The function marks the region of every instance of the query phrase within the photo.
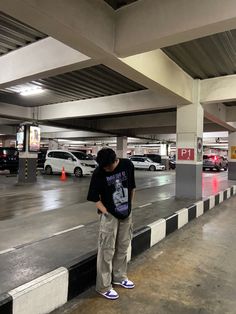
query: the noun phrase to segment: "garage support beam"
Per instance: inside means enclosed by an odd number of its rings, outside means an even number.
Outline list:
[[[233,124],[229,123],[226,122],[227,118],[227,109],[225,105],[220,103],[216,104],[213,104],[203,105],[204,111],[204,117],[213,122],[223,127],[227,130],[231,131],[235,131],[236,130]]]
[[[43,138],[66,139],[70,139],[77,138],[75,139],[84,138],[90,138],[105,137],[109,136],[109,134],[96,132],[82,131],[61,131],[63,132],[57,131],[59,132],[43,132],[41,133],[41,137]]]
[[[93,58],[98,58],[103,57],[105,52],[113,53],[115,23],[114,14],[115,14],[114,10],[103,1],[73,0],[42,1],[34,0],[10,0],[1,0],[0,5],[0,11],[10,15],[42,32],[87,55]]]
[[[40,78],[52,76],[71,71],[95,64],[95,61],[91,61],[90,58],[73,49],[50,37],[48,37],[5,55],[0,58],[0,88],[4,88],[23,83]]]
[[[115,51],[119,56],[123,57],[172,45],[191,40],[216,33],[236,28],[236,17],[235,19],[236,3],[234,0],[209,0],[205,1],[193,0],[190,1],[182,0],[175,1],[171,0],[160,0],[158,1],[148,0],[139,1],[132,5],[123,8],[117,12],[116,20],[116,34]]]
[[[236,100],[236,91],[235,87],[236,83],[236,75],[227,75],[229,76],[217,77],[219,78],[206,79],[201,81],[201,89],[200,102],[203,104],[207,104],[225,102]]]
[[[128,129],[132,128],[134,129],[143,128],[147,128],[167,126],[175,126],[176,124],[176,112],[167,112],[163,113],[158,113],[139,115],[134,115],[126,117],[109,118],[99,119],[96,124],[98,129],[105,130],[113,130]]]
[[[144,85],[155,92],[158,88],[173,93],[174,95],[182,98],[183,104],[192,102],[193,79],[170,59],[165,53],[158,49],[153,51],[136,55],[126,58],[120,60],[126,64],[131,68],[139,73],[143,74],[145,78],[150,80],[149,85],[145,84]]]
[[[20,119],[26,120],[30,120],[34,119],[33,110],[32,108],[27,107],[23,107],[0,102],[0,117],[7,118],[11,118],[19,120]]]
[[[38,108],[38,120],[48,120],[63,119],[75,117],[81,117],[79,118],[97,116],[135,112],[153,110],[169,108],[173,107],[172,97],[164,97],[156,93],[146,90],[141,91],[123,94],[113,96],[109,96],[92,99],[82,100],[70,102],[42,106]]]

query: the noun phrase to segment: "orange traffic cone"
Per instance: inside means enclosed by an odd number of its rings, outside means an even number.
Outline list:
[[[61,181],[65,181],[67,179],[64,167],[62,167],[62,171],[60,179]]]

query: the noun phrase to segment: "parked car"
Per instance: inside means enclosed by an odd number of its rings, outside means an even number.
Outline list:
[[[161,164],[162,161],[161,156],[162,155],[154,154],[144,154],[144,156],[149,158],[150,159],[154,162]]]
[[[131,156],[130,159],[131,160],[133,164],[136,169],[146,169],[152,171],[161,170],[165,170],[165,166],[160,164],[160,163],[153,162],[152,160],[146,157],[141,157]]]
[[[203,170],[210,169],[212,170],[215,169],[218,171],[219,171],[223,168],[226,171],[228,168],[228,163],[227,158],[224,157],[219,155],[203,155]]]
[[[12,173],[17,173],[19,164],[19,157],[18,152],[16,148],[8,147],[1,147],[0,150],[0,170],[9,170],[11,174]]]
[[[44,168],[45,171],[47,175],[58,172],[61,172],[63,167],[66,173],[74,174],[77,177],[82,177],[83,175],[87,175],[91,174],[94,170],[96,166],[96,162],[95,161],[90,159],[90,158],[82,160],[81,157],[81,152],[74,151],[54,150],[49,150],[47,153]]]

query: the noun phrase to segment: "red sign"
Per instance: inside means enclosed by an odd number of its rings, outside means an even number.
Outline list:
[[[194,160],[194,149],[192,148],[178,148],[178,160]]]

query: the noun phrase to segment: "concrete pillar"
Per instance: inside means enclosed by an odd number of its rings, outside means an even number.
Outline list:
[[[35,142],[35,143],[39,141],[40,143],[40,132],[36,129],[32,131],[32,135],[30,132],[30,124],[27,123],[23,125],[24,129],[24,139],[23,150],[19,152],[19,166],[18,179],[18,183],[35,183],[37,180],[37,170],[38,152],[33,151],[35,152],[30,151],[30,143],[31,141]]]
[[[59,143],[57,139],[49,139],[48,149],[51,150],[55,150],[59,148]]]
[[[199,83],[197,79],[194,83],[194,103],[177,108],[177,142],[176,149],[177,147],[176,158],[176,198],[182,198],[198,199],[202,198],[202,148],[203,126],[204,111],[199,101]]]
[[[116,151],[117,157],[122,158],[127,158],[127,137],[119,137],[121,136],[117,137],[117,149]]]
[[[160,148],[161,162],[164,166],[165,164],[166,170],[169,170],[169,164],[168,149],[168,145],[164,143],[165,144],[160,144]]]
[[[228,179],[231,180],[236,180],[236,132],[233,132],[229,134],[229,142],[228,159]]]

